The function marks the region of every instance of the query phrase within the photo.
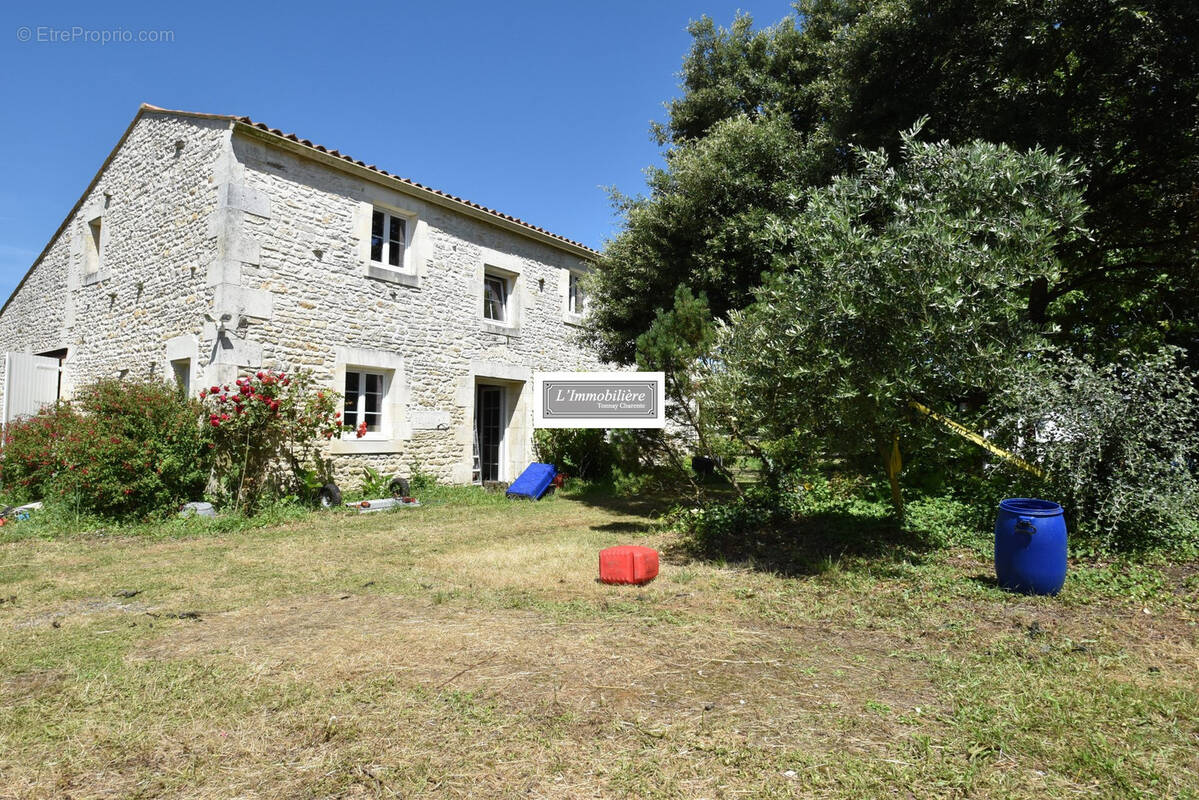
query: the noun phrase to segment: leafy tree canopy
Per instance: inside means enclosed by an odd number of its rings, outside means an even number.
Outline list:
[[[1037,280],[1057,281],[1062,267],[1055,253],[1085,239],[1079,167],[1037,149],[1021,154],[1005,146],[979,142],[959,146],[919,142],[909,133],[901,138],[900,157],[894,161],[883,151],[859,151],[855,172],[808,193],[803,211],[779,226],[774,235],[791,254],[772,270],[745,309],[733,311],[717,333],[710,399],[741,436],[764,442],[785,442],[793,454],[807,449],[854,454],[877,452],[908,430],[909,400],[919,400],[935,408],[949,408],[966,396],[995,389],[996,381],[1044,346],[1041,328],[1026,319],[1024,287]]]
[[[1199,64],[1199,4],[1164,0],[878,0],[803,0],[791,15],[772,27],[756,30],[747,15],[723,30],[707,17],[691,25],[694,44],[681,72],[683,92],[655,132],[667,149],[665,168],[651,172],[647,197],[618,199],[627,223],[599,260],[594,293],[600,332],[595,341],[608,356],[631,362],[636,337],[647,328],[656,308],[668,308],[680,283],[704,292],[718,317],[745,305],[762,272],[794,257],[776,237],[782,221],[800,211],[806,190],[856,169],[854,146],[899,153],[901,132],[926,115],[925,137],[960,144],[980,139],[1026,150],[1036,146],[1077,159],[1086,170],[1087,226],[1094,235],[1059,244],[1060,273],[1024,286],[1029,318],[1060,323],[1062,341],[1078,350],[1102,352],[1124,347],[1147,348],[1163,340],[1189,349],[1192,362],[1199,360]]]
[[[802,143],[784,119],[753,121],[744,116],[720,122],[706,138],[667,153],[667,167],[649,171],[653,200],[621,199],[627,222],[626,232],[608,245],[591,287],[590,310],[596,323],[592,329],[602,352],[621,361],[632,362],[638,336],[648,328],[657,310],[672,307],[677,286],[685,286],[709,298],[712,312],[721,317],[747,303],[763,272],[773,268],[780,245],[770,239],[782,221],[799,212],[802,197],[813,177]]]

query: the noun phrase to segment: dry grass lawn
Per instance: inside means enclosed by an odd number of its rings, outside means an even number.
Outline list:
[[[672,556],[648,588],[610,587],[595,582],[596,550],[615,543],[673,544],[633,506],[564,496],[534,504],[461,497],[414,511],[368,515],[316,514],[301,522],[243,533],[172,538],[86,536],[0,543],[0,798],[611,797],[1199,797],[1199,668],[1194,577],[1164,570],[1150,592],[1080,573],[1059,600],[1012,597],[988,585],[988,564],[966,551],[833,559],[812,575],[780,576],[745,565],[710,564]]]

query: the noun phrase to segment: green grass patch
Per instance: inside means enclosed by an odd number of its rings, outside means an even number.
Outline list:
[[[917,796],[1046,796],[1195,797],[1197,792],[1196,571],[1186,563],[1074,565],[1060,598],[1019,597],[996,589],[984,547],[963,538],[915,537],[861,499],[827,512],[811,543],[781,559],[704,560],[689,554],[655,517],[670,498],[622,497],[578,484],[536,503],[472,488],[441,487],[421,493],[422,508],[375,514],[278,508],[276,518],[189,520],[98,530],[74,530],[34,519],[5,529],[0,548],[0,783],[4,796],[387,796],[892,797],[897,785]],[[644,588],[597,584],[596,552],[618,543],[647,543],[663,552],[662,575]],[[926,531],[959,513],[929,505],[914,516]]]

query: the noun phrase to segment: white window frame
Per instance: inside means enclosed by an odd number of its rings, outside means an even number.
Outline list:
[[[342,421],[349,426],[348,392],[344,392],[346,380],[351,375],[358,375],[357,406],[354,410],[355,418],[352,430],[342,432],[342,440],[388,440],[392,439],[390,426],[394,423],[389,414],[390,395],[394,374],[392,370],[354,365],[346,365],[341,389],[344,393],[342,413]],[[369,430],[360,438],[357,434],[357,426],[363,421],[365,414],[365,378],[367,374],[379,376],[381,383],[378,430]]]
[[[413,215],[399,212],[383,206],[372,205],[367,235],[367,255],[369,263],[374,267],[402,273],[410,273],[412,235],[415,222]],[[403,252],[397,265],[390,264],[390,260],[393,244],[390,234],[393,220],[401,222],[403,227]],[[373,255],[374,221],[376,215],[383,215],[383,239],[379,259],[375,259]]]
[[[404,452],[412,435],[412,426],[409,417],[409,389],[407,383],[404,359],[396,351],[336,345],[333,349],[334,365],[328,386],[332,391],[344,393],[347,373],[367,372],[385,375],[381,411],[380,432],[369,432],[360,440],[352,429],[330,441],[329,453],[337,455],[392,454]],[[343,402],[340,410],[343,415],[345,411]]]
[[[481,297],[482,305],[481,314],[485,323],[506,327],[514,327],[512,298],[514,286],[514,278],[499,271],[488,268],[484,272]],[[488,316],[488,286],[490,282],[498,282],[502,287],[503,295],[501,306],[503,314],[501,318]]]
[[[525,308],[529,298],[525,297],[525,287],[522,275],[527,264],[526,260],[514,254],[485,247],[480,247],[480,257],[472,283],[472,295],[470,300],[474,305],[474,313],[483,332],[506,337],[519,337]],[[487,279],[503,280],[506,291],[503,321],[486,317]]]
[[[587,295],[582,286],[582,281],[586,273],[568,269],[567,284],[567,314],[580,318],[586,314],[587,306]],[[582,298],[581,309],[577,300]]]

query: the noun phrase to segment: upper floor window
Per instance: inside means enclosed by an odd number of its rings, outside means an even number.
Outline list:
[[[377,434],[382,432],[384,423],[383,414],[388,378],[387,373],[352,369],[347,369],[345,375],[345,385],[343,423],[365,434]]]
[[[102,263],[102,217],[98,216],[88,222],[84,240],[84,274],[91,274],[99,271]]]
[[[501,323],[510,323],[509,302],[510,287],[509,278],[489,272],[484,275],[483,292],[483,314],[485,319]]]
[[[404,217],[376,208],[373,212],[370,246],[370,261],[398,269],[403,269],[408,241],[408,220]]]
[[[581,315],[585,313],[587,300],[585,291],[582,284],[583,274],[570,271],[569,276],[567,307],[568,312],[572,314]]]

